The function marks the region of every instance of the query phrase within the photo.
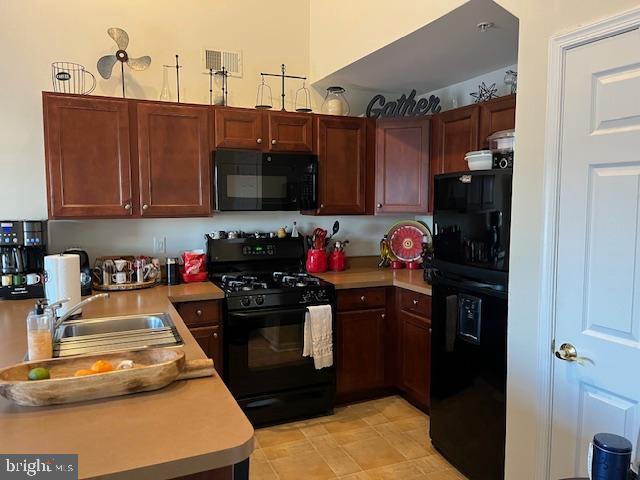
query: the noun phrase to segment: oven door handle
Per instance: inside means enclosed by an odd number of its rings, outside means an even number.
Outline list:
[[[306,313],[307,309],[306,307],[300,307],[298,308],[292,308],[273,310],[263,310],[251,312],[230,312],[228,316],[232,317],[249,318],[262,317],[266,315],[275,313],[284,314],[295,314]]]

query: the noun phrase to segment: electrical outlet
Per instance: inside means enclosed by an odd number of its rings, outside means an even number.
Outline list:
[[[165,254],[166,252],[166,237],[162,236],[163,237],[154,237],[153,242],[154,242],[153,246],[153,250],[154,254]]]

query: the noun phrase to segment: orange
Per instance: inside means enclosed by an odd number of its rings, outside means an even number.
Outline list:
[[[83,376],[92,375],[98,373],[93,370],[85,369],[80,369],[75,372],[74,376],[79,377],[79,376]]]
[[[101,373],[108,372],[114,370],[114,369],[113,365],[109,362],[104,360],[98,360],[91,366],[91,370],[97,373]]]

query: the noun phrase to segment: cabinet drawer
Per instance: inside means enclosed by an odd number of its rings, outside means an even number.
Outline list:
[[[195,301],[193,302],[186,302],[177,304],[177,308],[178,312],[187,326],[212,325],[218,324],[221,318],[220,303],[219,301]]]
[[[385,298],[386,294],[384,286],[377,288],[366,288],[347,290],[342,290],[338,292],[338,296],[337,307],[339,311],[357,310],[384,307],[386,302]]]
[[[424,318],[430,318],[432,305],[430,296],[403,289],[400,289],[399,296],[400,294],[400,309],[413,313]]]

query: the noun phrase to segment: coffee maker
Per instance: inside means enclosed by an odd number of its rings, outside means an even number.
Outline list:
[[[46,221],[7,221],[1,220],[0,227],[0,299],[12,300],[16,299],[44,298],[44,258],[47,253],[47,226]]]

